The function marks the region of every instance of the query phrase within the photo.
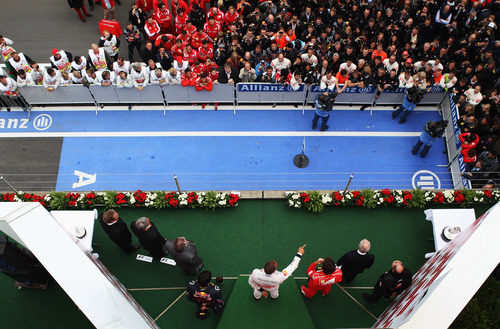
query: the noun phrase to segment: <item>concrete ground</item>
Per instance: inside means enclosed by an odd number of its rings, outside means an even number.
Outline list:
[[[0,5],[0,34],[14,41],[13,47],[16,51],[25,53],[37,62],[48,63],[53,48],[68,50],[75,56],[87,54],[90,44],[98,41],[100,37],[98,23],[103,17],[103,10],[100,5],[96,5],[94,11],[88,11],[94,16],[88,17],[86,23],[81,22],[75,12],[69,8],[67,1],[63,0],[1,0]],[[132,0],[122,0],[122,5],[116,7],[116,18],[123,27],[128,20],[128,13]],[[122,37],[122,53],[126,55],[127,44]],[[88,2],[85,0],[86,5],[88,10]]]

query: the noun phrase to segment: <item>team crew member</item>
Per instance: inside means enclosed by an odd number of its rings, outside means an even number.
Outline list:
[[[30,58],[22,53],[23,52],[19,53],[13,52],[11,55],[11,57],[8,62],[10,66],[16,71],[11,73],[14,73],[17,77],[17,73],[21,70],[23,70],[27,73],[31,73],[32,69],[31,70],[30,63],[33,63],[32,62],[31,58]]]
[[[48,91],[51,92],[58,88],[59,84],[60,86],[61,75],[60,71],[52,68],[48,68],[44,74],[43,83],[44,88]]]
[[[167,8],[164,3],[160,3],[162,4],[159,4],[159,9],[155,11],[154,16],[154,20],[159,24],[160,28],[163,33],[166,33],[171,30],[171,25],[172,17],[169,10]]]
[[[71,64],[72,71],[77,71],[81,72],[86,70],[87,66],[87,60],[85,56],[75,56],[72,61]]]
[[[330,291],[333,284],[342,281],[342,272],[340,268],[336,266],[334,261],[330,258],[322,259],[324,258],[320,258],[309,266],[307,272],[309,279],[308,283],[308,287],[302,285],[301,290],[302,294],[307,298],[312,298],[317,292],[319,289],[322,293],[322,297],[328,295]]]
[[[208,22],[204,24],[203,31],[207,34],[209,38],[213,40],[217,36],[218,32],[222,29],[220,24],[218,24],[213,16],[212,16],[208,18]]]
[[[212,275],[210,271],[204,271],[199,274],[197,281],[191,281],[187,287],[186,291],[186,295],[189,300],[197,305],[198,309],[195,314],[199,319],[206,319],[209,315],[208,309],[212,309],[216,313],[221,312],[224,307],[224,302],[220,288],[216,285],[210,282]],[[221,283],[223,278],[217,277],[217,283]]]
[[[260,300],[263,295],[266,299],[269,293],[273,299],[279,298],[279,286],[289,277],[290,277],[297,268],[304,253],[306,245],[304,244],[303,246],[299,247],[296,255],[291,263],[282,271],[277,271],[277,263],[275,260],[271,260],[266,263],[263,269],[254,269],[249,278],[249,284],[254,290],[253,296],[256,300]]]
[[[143,66],[139,63],[134,63],[131,70],[130,74],[134,87],[136,87],[139,91],[143,91],[144,87],[148,85],[149,81],[149,71],[142,67]]]
[[[120,43],[119,39],[114,35],[109,32],[108,30],[104,30],[103,35],[100,39],[99,43],[99,47],[103,47],[107,54],[115,61],[118,56],[118,54]]]
[[[373,264],[375,259],[374,255],[369,253],[371,248],[371,244],[369,240],[364,239],[360,241],[357,250],[353,250],[348,252],[341,257],[337,263],[338,266],[341,266],[343,275],[342,280],[343,283],[350,283],[357,275],[361,273],[366,269],[370,268]]]
[[[154,21],[152,17],[149,17],[146,22],[144,26],[144,30],[147,36],[150,41],[155,41],[156,39],[160,34],[161,30],[159,24],[155,21]]]
[[[97,71],[101,71],[106,69],[110,66],[111,60],[109,56],[104,50],[104,49],[99,47],[99,46],[95,43],[91,45],[91,50],[90,48],[88,52],[89,54],[89,62],[93,68]]]
[[[399,260],[392,261],[392,266],[390,270],[381,275],[378,280],[371,295],[366,293],[363,294],[363,298],[369,302],[373,304],[377,303],[382,297],[391,299],[396,297],[397,295],[401,293],[411,285],[412,281],[412,274],[409,270],[405,268],[403,263]]]
[[[52,55],[50,59],[52,66],[62,72],[68,72],[71,70],[72,54],[63,50],[58,50],[54,48],[52,51]]]

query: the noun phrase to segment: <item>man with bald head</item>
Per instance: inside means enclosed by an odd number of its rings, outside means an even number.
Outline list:
[[[349,284],[357,275],[361,273],[366,269],[370,268],[374,262],[375,256],[369,253],[371,246],[370,240],[364,239],[360,241],[357,250],[353,250],[348,252],[341,257],[337,263],[337,265],[341,267],[343,275],[342,279],[342,283],[346,283]]]
[[[401,293],[411,285],[412,281],[412,274],[404,265],[401,260],[393,260],[391,269],[380,276],[377,282],[374,287],[373,294],[364,293],[363,298],[370,303],[375,304],[383,297],[386,299],[392,299]]]

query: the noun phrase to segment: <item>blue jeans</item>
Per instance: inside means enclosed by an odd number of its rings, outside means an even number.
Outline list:
[[[325,117],[321,117],[322,119],[322,121],[320,129],[321,130],[323,131],[327,129],[327,123],[329,119],[329,115]],[[319,115],[315,113],[315,115],[312,122],[313,122],[313,128],[314,130],[317,126],[318,121],[320,117]]]

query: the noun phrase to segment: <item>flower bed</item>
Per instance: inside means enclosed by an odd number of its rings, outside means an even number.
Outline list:
[[[364,189],[366,190],[356,191],[337,192],[322,194],[316,191],[302,192],[294,192],[287,194],[287,201],[289,206],[295,208],[305,208],[310,211],[315,213],[323,211],[325,207],[344,207],[349,206],[371,208],[391,206],[393,207],[412,208],[422,208],[440,205],[456,205],[464,207],[476,204],[491,204],[500,201],[500,191],[494,191],[486,190],[482,191],[470,190],[448,190],[440,191],[410,190],[391,190],[387,189],[377,190]]]
[[[38,202],[48,209],[91,209],[99,205],[109,208],[131,207],[136,208],[153,208],[157,209],[168,208],[203,208],[210,209],[232,207],[237,207],[239,200],[239,194],[234,194],[210,191],[206,192],[165,192],[161,191],[145,192],[138,190],[134,192],[91,192],[85,193],[71,192],[67,193],[59,192],[54,192],[44,195],[39,195],[21,192],[15,193],[6,193],[0,194],[0,202]]]

